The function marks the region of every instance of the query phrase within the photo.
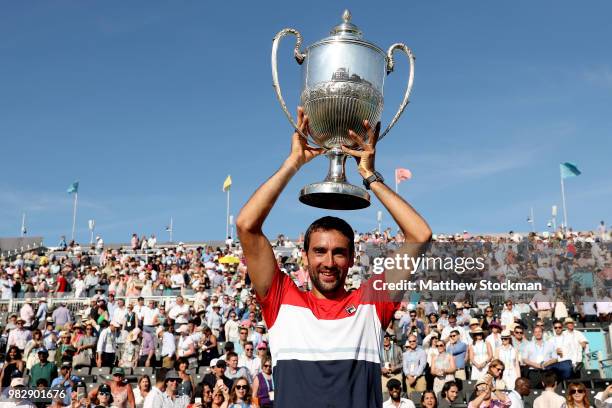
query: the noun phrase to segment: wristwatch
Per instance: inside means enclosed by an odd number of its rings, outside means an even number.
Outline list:
[[[368,190],[372,189],[370,187],[371,183],[376,182],[384,182],[384,178],[383,177],[379,172],[373,170],[373,174],[367,178],[363,179],[363,183],[366,189]]]

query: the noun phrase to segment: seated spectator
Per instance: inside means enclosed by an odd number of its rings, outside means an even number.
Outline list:
[[[389,399],[383,404],[383,408],[415,408],[414,404],[411,400],[401,397],[402,387],[400,381],[394,378],[389,379],[386,384],[389,396]]]
[[[459,393],[459,389],[457,383],[453,381],[450,381],[445,383],[440,393],[440,399],[437,408],[451,408],[454,403],[460,401],[457,401]]]

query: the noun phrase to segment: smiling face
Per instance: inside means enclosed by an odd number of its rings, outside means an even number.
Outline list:
[[[308,250],[303,258],[304,265],[308,272],[314,287],[313,292],[315,296],[320,297],[332,296],[342,290],[349,269],[353,264],[353,255],[351,252],[349,239],[338,230],[316,230],[311,233]]]

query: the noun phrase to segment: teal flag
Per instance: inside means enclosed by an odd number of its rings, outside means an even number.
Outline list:
[[[74,193],[78,193],[79,182],[77,181],[76,181],[72,183],[67,190],[67,193],[71,194]]]
[[[575,165],[571,163],[567,162],[560,164],[561,177],[564,179],[577,176],[581,174],[581,173]]]

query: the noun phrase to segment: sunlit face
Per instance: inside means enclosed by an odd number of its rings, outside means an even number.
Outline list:
[[[303,258],[305,267],[315,288],[322,294],[331,294],[343,287],[349,268],[353,266],[353,258],[350,252],[349,239],[340,232],[336,230],[319,230],[311,233],[308,251]]]
[[[211,403],[213,399],[212,392],[212,391],[209,385],[205,384],[203,388],[202,401],[202,402],[207,403]]]
[[[432,408],[436,406],[436,400],[435,396],[432,392],[428,392],[424,395],[423,399],[422,406],[428,408]]]
[[[238,357],[236,356],[232,356],[228,361],[229,366],[233,369],[237,368],[238,364]]]
[[[446,396],[447,394],[447,399],[452,402],[456,400],[457,399],[458,391],[458,387],[454,386],[451,386],[448,390]]]
[[[237,397],[243,400],[247,393],[248,385],[247,381],[241,379],[237,381],[235,388]]]

